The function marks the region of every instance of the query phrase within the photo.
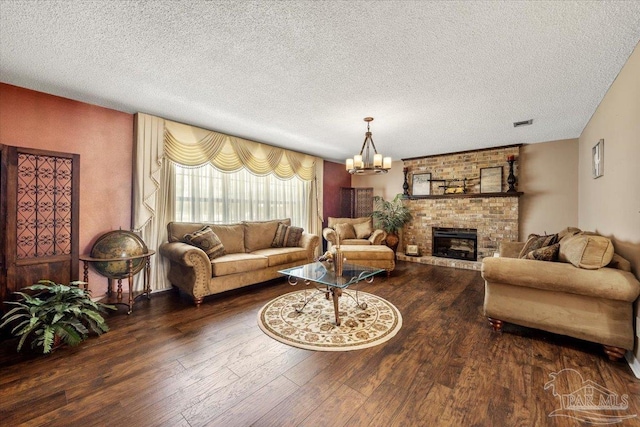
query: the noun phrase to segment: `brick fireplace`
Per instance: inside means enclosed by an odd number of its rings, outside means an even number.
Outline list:
[[[445,194],[440,185],[432,185],[430,196],[412,197],[404,202],[409,208],[414,219],[403,228],[403,245],[418,245],[420,257],[405,256],[403,250],[399,249],[398,259],[423,263],[473,269],[479,269],[483,258],[497,253],[501,240],[517,241],[519,237],[518,223],[519,197],[522,193],[506,193],[507,186],[508,166],[506,160],[509,155],[514,155],[518,158],[520,145],[404,160],[404,164],[409,172],[408,180],[410,184],[412,173],[431,173],[432,179],[467,179],[469,184],[465,194]],[[435,229],[451,229],[474,230],[477,234],[476,260],[470,259],[458,259],[441,254],[434,256],[433,250],[434,233]],[[479,193],[479,177],[481,168],[504,166],[502,193]],[[455,250],[449,253],[455,254]]]
[[[481,261],[485,256],[492,256],[498,249],[500,240],[518,241],[518,196],[510,197],[475,197],[471,198],[453,197],[437,199],[413,200],[406,201],[412,211],[413,219],[403,230],[403,244],[413,244],[418,245],[420,253],[424,256],[433,256],[432,250],[433,244],[433,227],[472,229],[477,230],[477,261]]]

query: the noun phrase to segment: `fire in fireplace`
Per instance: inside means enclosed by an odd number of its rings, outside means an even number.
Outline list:
[[[432,252],[433,256],[458,259],[464,260],[477,261],[477,230],[464,228],[445,228],[433,227],[433,248]]]

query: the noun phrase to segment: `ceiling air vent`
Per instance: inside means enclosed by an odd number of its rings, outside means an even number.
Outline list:
[[[513,125],[515,127],[519,127],[531,125],[533,123],[533,119],[531,119],[524,121],[514,122]]]

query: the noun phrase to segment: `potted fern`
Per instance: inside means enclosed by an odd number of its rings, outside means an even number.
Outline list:
[[[23,289],[35,293],[14,292],[22,298],[17,301],[8,301],[4,303],[15,306],[4,315],[1,320],[0,328],[10,325],[16,325],[12,329],[12,334],[20,338],[17,348],[19,352],[26,341],[30,340],[32,348],[41,347],[44,354],[49,353],[58,346],[65,344],[72,346],[76,346],[87,338],[90,332],[94,332],[99,335],[108,331],[108,327],[101,313],[116,307],[92,301],[89,291],[78,287],[85,282],[75,281],[67,285],[58,284],[49,280],[41,280],[37,283]]]
[[[386,201],[382,196],[374,196],[375,209],[372,214],[377,223],[377,225],[387,233],[386,242],[387,246],[396,251],[399,241],[398,233],[412,218],[409,208],[403,204],[403,194],[397,194],[392,201]]]

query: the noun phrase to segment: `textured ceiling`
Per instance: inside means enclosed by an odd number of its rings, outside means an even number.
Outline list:
[[[0,1],[0,81],[131,113],[139,111],[341,161],[359,151],[366,129],[363,117],[374,116],[371,128],[378,151],[395,159],[518,143],[530,143],[578,137],[640,38],[640,1],[538,1],[534,2],[470,1],[181,1]],[[513,121],[533,119],[533,126],[513,128]]]

